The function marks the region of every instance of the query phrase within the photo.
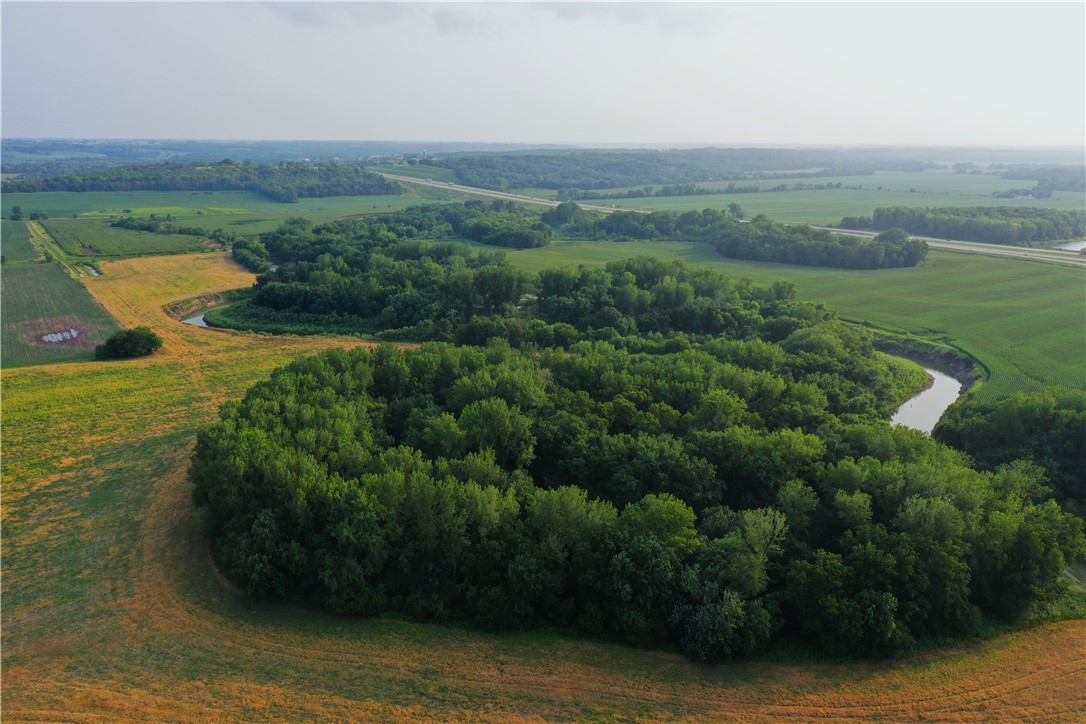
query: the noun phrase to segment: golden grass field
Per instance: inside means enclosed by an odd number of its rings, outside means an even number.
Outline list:
[[[674,654],[542,634],[496,635],[389,619],[346,618],[247,601],[215,572],[184,473],[196,430],[216,419],[217,407],[297,355],[356,341],[257,337],[180,325],[160,309],[165,303],[249,284],[254,279],[219,253],[110,262],[103,277],[83,280],[90,292],[126,327],[147,323],[165,339],[164,351],[148,359],[119,362],[85,362],[13,369],[4,373],[3,566],[3,720],[12,721],[376,720],[381,721],[635,720],[732,721],[824,720],[949,721],[1011,720],[1082,721],[1086,716],[1086,625],[1081,621],[1052,624],[895,662],[847,664],[777,664],[756,662],[702,667]]]

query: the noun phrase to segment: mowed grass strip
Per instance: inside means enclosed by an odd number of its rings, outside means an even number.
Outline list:
[[[5,264],[24,261],[31,261],[41,257],[36,248],[30,243],[29,234],[26,224],[22,221],[13,221],[5,219],[0,221],[0,252],[4,257]]]
[[[0,359],[4,368],[45,363],[89,359],[93,357],[93,348],[119,329],[116,322],[105,309],[94,300],[85,288],[54,263],[30,263],[5,268],[0,276],[0,296],[3,312],[0,328]],[[80,332],[76,338],[47,343],[40,338],[44,335],[68,331],[74,328]]]
[[[509,253],[511,263],[531,271],[569,264],[601,265],[642,253],[713,268],[734,279],[747,279],[765,285],[781,279],[795,284],[799,298],[822,303],[842,317],[896,331],[950,341],[980,359],[990,370],[993,378],[977,393],[990,398],[1049,385],[1086,388],[1086,270],[1048,264],[931,249],[926,263],[914,268],[865,271],[818,268],[723,259],[709,245],[683,242],[559,242],[543,248]]]

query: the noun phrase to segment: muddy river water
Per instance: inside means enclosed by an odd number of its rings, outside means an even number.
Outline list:
[[[891,419],[891,424],[900,425],[919,430],[930,434],[947,408],[960,396],[962,385],[958,380],[936,369],[924,368],[933,381],[930,386],[905,402]]]

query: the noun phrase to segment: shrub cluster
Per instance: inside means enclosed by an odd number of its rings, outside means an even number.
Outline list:
[[[146,326],[138,326],[130,330],[123,330],[115,333],[109,337],[105,343],[95,346],[95,358],[101,360],[131,358],[150,355],[162,348],[164,342],[159,335]]]

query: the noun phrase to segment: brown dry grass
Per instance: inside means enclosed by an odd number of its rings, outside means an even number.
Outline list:
[[[755,662],[703,668],[673,654],[542,635],[494,635],[380,619],[352,619],[248,602],[217,575],[202,537],[199,514],[191,507],[185,471],[195,429],[215,419],[217,406],[296,355],[344,343],[336,340],[251,337],[181,325],[161,311],[167,302],[251,283],[252,277],[218,254],[133,260],[106,264],[106,276],[86,281],[89,289],[125,325],[148,324],[167,340],[163,354],[133,362],[70,364],[18,369],[5,374],[3,714],[6,721],[376,720],[381,721],[635,720],[742,721],[883,719],[888,721],[1081,720],[1086,706],[1086,631],[1082,622],[1055,624],[900,662],[845,665],[776,665]]]

